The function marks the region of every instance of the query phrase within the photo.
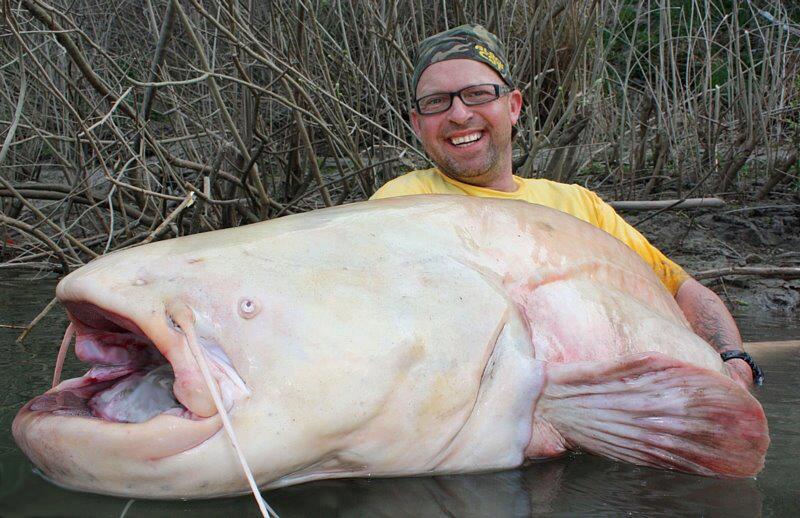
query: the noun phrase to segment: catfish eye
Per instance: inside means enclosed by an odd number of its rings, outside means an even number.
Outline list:
[[[249,298],[242,298],[239,302],[238,308],[238,312],[241,317],[247,319],[252,318],[257,315],[260,310],[260,306],[257,300]]]

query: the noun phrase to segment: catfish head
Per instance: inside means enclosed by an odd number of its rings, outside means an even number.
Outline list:
[[[57,296],[69,315],[77,358],[88,365],[86,375],[61,382],[23,406],[12,425],[16,442],[49,480],[68,488],[124,496],[159,498],[209,497],[247,492],[248,487],[219,413],[220,403],[226,412],[258,486],[274,487],[316,478],[369,472],[357,455],[346,459],[339,452],[355,431],[379,413],[408,360],[404,347],[379,350],[343,345],[373,341],[381,331],[379,325],[343,326],[358,317],[348,301],[373,288],[364,280],[349,282],[340,270],[304,267],[313,240],[281,240],[304,224],[301,217],[287,224],[255,225],[161,242],[109,254],[70,274],[57,286]]]

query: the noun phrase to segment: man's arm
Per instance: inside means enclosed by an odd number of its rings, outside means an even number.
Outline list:
[[[720,298],[712,291],[690,277],[681,284],[675,296],[676,301],[686,317],[695,333],[706,341],[720,353],[731,350],[744,350],[738,328],[733,318]],[[751,369],[745,361],[740,359],[730,359],[725,364],[731,377],[746,388],[750,388],[753,384],[753,375]]]

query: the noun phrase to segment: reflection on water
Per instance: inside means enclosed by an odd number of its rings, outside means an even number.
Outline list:
[[[469,475],[389,479],[322,481],[264,493],[268,501],[282,517],[303,516],[476,516],[583,515],[598,516],[643,515],[800,516],[800,350],[797,346],[753,350],[768,375],[767,384],[757,392],[768,415],[772,440],[765,469],[757,479],[725,480],[706,478],[626,465],[586,455],[572,456],[504,472]],[[15,411],[27,400],[45,390],[66,321],[61,310],[56,310],[35,329],[25,346],[16,346],[13,341],[18,332],[0,329],[0,429],[5,430],[0,436],[0,516],[171,516],[214,517],[223,515],[258,516],[258,510],[251,497],[186,502],[131,500],[67,491],[54,486],[34,474],[31,465],[14,444],[9,431]],[[0,323],[23,323],[29,321],[52,296],[54,281],[23,282],[0,277]],[[774,327],[760,319],[740,323],[747,339],[800,338],[800,325],[778,321]],[[76,376],[83,372],[75,362],[67,366],[66,376]]]
[[[755,480],[732,481],[688,476],[657,470],[631,467],[588,456],[578,456],[538,464],[522,469],[487,474],[389,479],[324,481],[264,493],[269,503],[282,516],[351,516],[402,517],[436,516],[481,517],[529,516],[533,514],[574,514],[618,516],[627,513],[652,515],[701,514],[703,510],[726,516],[758,516],[762,514],[762,497]],[[98,516],[118,516],[126,506],[127,500],[76,493],[54,488],[42,480],[28,475],[22,462],[17,462],[15,475],[27,480],[10,492],[3,491],[0,513],[4,516],[86,516],[86,508]],[[228,514],[258,516],[258,511],[250,497],[193,502],[162,502],[138,500],[131,504],[125,516],[217,516]]]

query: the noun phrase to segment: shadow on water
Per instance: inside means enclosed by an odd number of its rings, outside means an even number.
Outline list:
[[[587,455],[575,455],[503,472],[467,475],[387,479],[327,480],[263,493],[266,499],[282,517],[305,516],[425,516],[492,517],[545,515],[557,516],[684,515],[735,516],[800,516],[800,384],[800,347],[776,347],[754,349],[753,353],[767,371],[767,384],[757,392],[769,418],[772,441],[765,469],[756,479],[734,480],[706,478],[622,464]],[[57,487],[37,476],[28,460],[16,448],[8,430],[18,407],[47,388],[57,347],[67,321],[60,310],[55,310],[37,328],[24,346],[16,346],[13,341],[19,331],[0,330],[0,367],[4,374],[0,379],[0,445],[0,517],[27,516],[172,516],[213,517],[225,515],[258,516],[258,509],[250,496],[192,502],[131,500],[68,491]],[[27,323],[53,296],[54,280],[21,281],[0,277],[0,323]],[[765,324],[764,319],[740,320],[744,336],[750,340],[800,339],[800,323],[780,321]],[[81,375],[82,369],[75,361],[64,372],[69,376]]]

